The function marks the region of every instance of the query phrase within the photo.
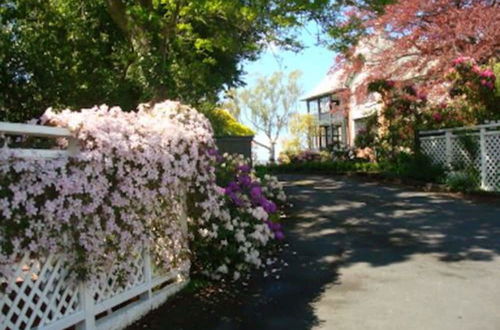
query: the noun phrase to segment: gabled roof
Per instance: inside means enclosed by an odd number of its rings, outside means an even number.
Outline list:
[[[319,98],[319,97],[331,94],[336,91],[346,88],[345,84],[344,69],[339,69],[337,70],[328,72],[319,84],[315,86],[315,88],[305,95],[302,99],[304,101]]]
[[[368,72],[365,75],[361,74],[357,74],[354,76],[350,76],[346,74],[345,69],[341,66],[329,70],[321,82],[301,99],[305,101],[318,98],[322,96],[328,95],[340,90],[347,88],[351,88],[357,84],[359,84],[362,79],[364,79]],[[380,35],[376,35],[361,41],[359,45],[355,48],[354,56],[363,56],[366,62],[370,62],[375,57],[389,48],[392,44],[389,40]]]

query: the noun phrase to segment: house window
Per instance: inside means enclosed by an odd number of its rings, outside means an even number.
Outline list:
[[[317,99],[313,99],[315,100],[309,100],[308,102],[309,108],[308,106],[309,112],[309,113],[313,114],[317,114],[318,112],[318,104]]]
[[[340,144],[342,141],[342,126],[340,125],[333,125],[331,126],[332,132],[332,138],[331,140],[333,144]]]
[[[321,113],[325,113],[330,112],[330,100],[331,100],[330,96],[327,96],[320,98],[319,104],[320,102],[320,111]]]
[[[362,118],[354,120],[354,131],[356,137],[361,130],[366,130],[367,126],[367,118]]]

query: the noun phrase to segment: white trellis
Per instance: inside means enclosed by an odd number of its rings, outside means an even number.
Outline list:
[[[119,282],[116,274],[112,271],[99,277],[99,281],[92,283],[80,283],[69,279],[70,273],[62,256],[54,255],[20,255],[11,266],[13,275],[8,278],[0,278],[0,330],[35,329],[62,329],[75,327],[82,330],[97,329],[121,329],[135,321],[152,309],[158,307],[172,295],[184,287],[189,282],[189,259],[166,274],[156,270],[147,247],[142,247],[141,252],[132,258],[133,272],[127,284]],[[65,156],[77,153],[78,148],[69,131],[65,129],[23,124],[0,123],[0,134],[56,138],[65,138],[69,139],[67,150],[21,149],[8,149],[17,157],[39,157],[48,158]],[[187,221],[185,206],[178,217],[184,232],[184,236],[187,240]],[[8,148],[7,142],[3,148]]]
[[[431,158],[435,163],[446,166],[449,166],[456,163],[460,163],[472,166],[480,173],[478,180],[482,189],[492,191],[500,191],[500,123],[493,123],[484,125],[427,131],[420,132],[420,138],[421,150]],[[477,152],[471,153],[461,140],[463,136],[467,136],[470,144],[476,147]]]

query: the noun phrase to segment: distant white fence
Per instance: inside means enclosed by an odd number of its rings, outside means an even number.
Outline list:
[[[455,164],[460,164],[474,167],[479,174],[478,179],[481,188],[485,190],[494,191],[500,191],[500,123],[483,125],[427,131],[423,131],[419,133],[420,137],[421,150],[432,159],[434,163],[446,166],[452,166]]]
[[[152,261],[147,247],[143,247],[142,253],[132,258],[133,270],[131,280],[124,284],[120,282],[118,276],[113,271],[101,275],[96,283],[77,283],[73,280],[69,280],[70,275],[63,259],[57,255],[39,256],[20,255],[12,266],[12,271],[15,275],[8,278],[0,278],[0,330],[35,329],[56,329],[75,328],[84,330],[97,329],[121,329],[132,323],[151,310],[159,306],[189,282],[189,260],[167,273],[159,272]],[[69,138],[68,150],[26,149],[9,149],[7,145],[3,146],[18,157],[33,157],[52,158],[78,153],[78,146],[67,129],[31,125],[4,123],[0,122],[0,135],[18,135],[55,138]],[[187,221],[185,206],[179,217],[187,238]]]

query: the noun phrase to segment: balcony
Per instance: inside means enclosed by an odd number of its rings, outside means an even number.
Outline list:
[[[319,126],[331,125],[332,124],[342,124],[344,120],[344,117],[342,113],[338,112],[334,113],[326,112],[325,113],[313,114],[315,117],[317,121]]]

